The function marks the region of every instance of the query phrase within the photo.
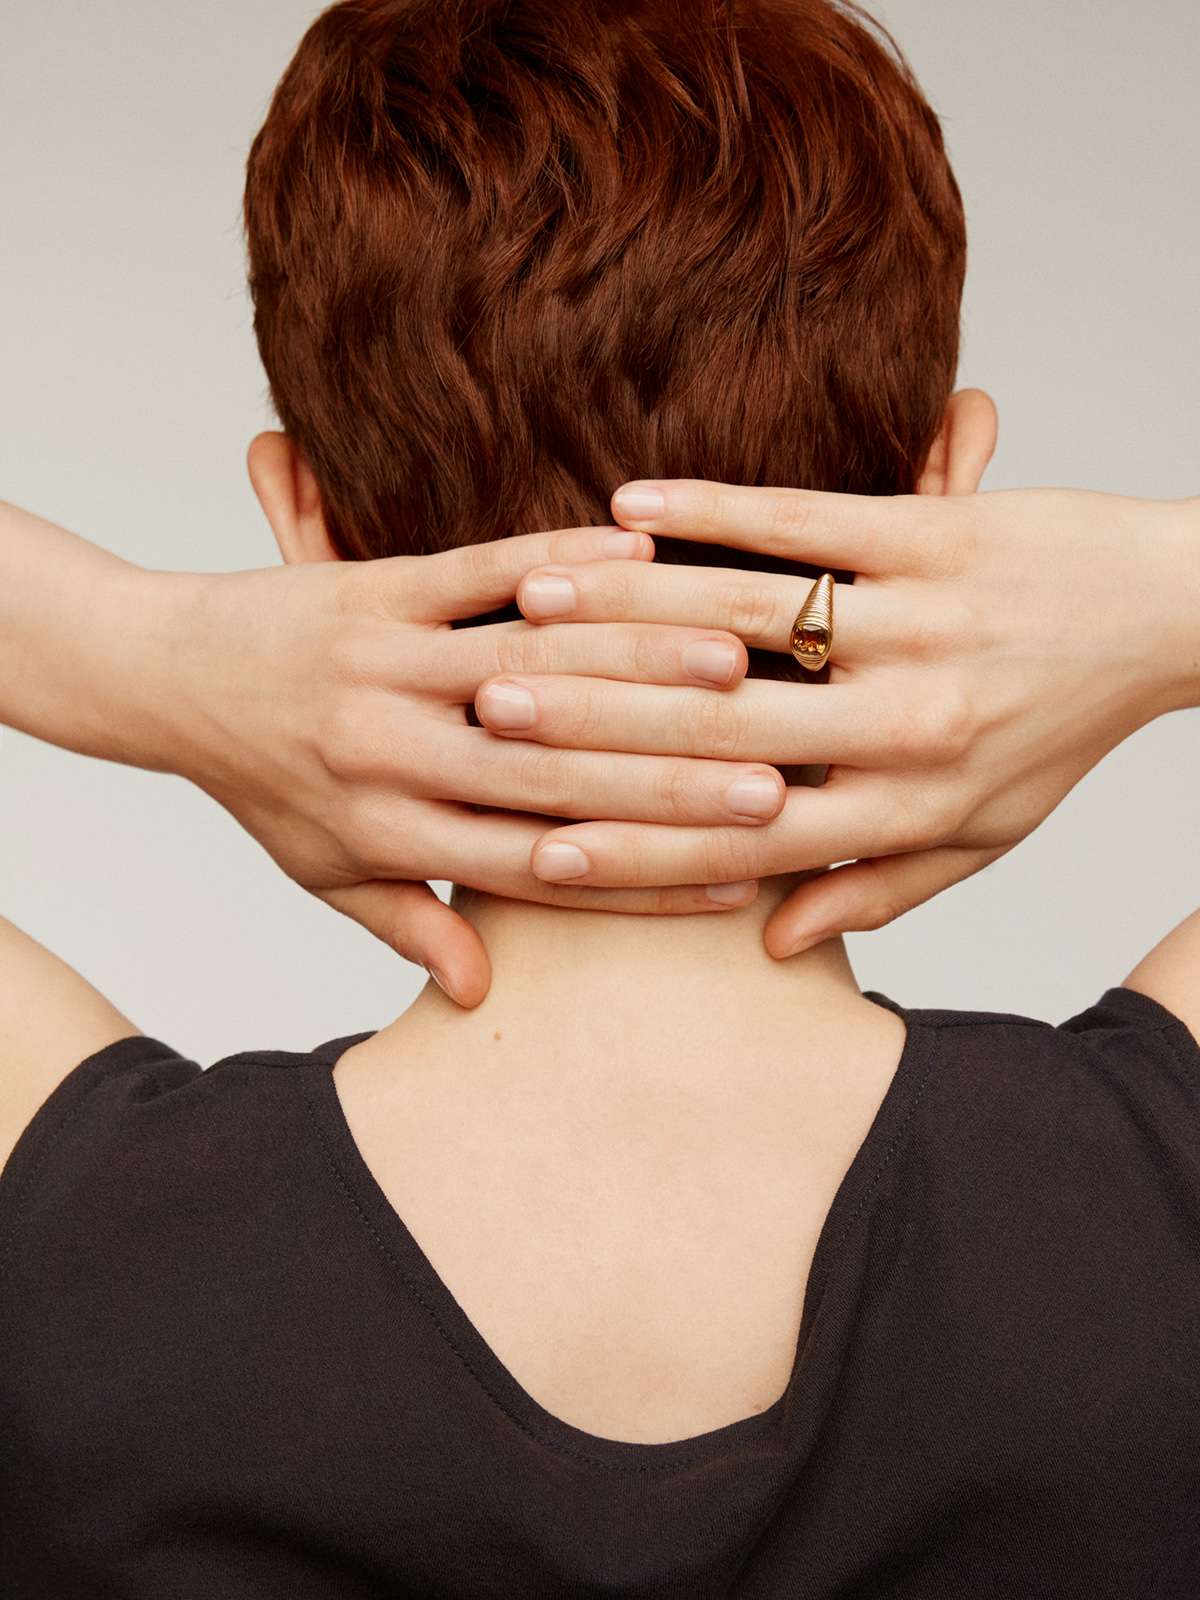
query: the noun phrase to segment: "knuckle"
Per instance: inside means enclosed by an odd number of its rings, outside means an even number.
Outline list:
[[[498,564],[496,546],[488,543],[477,543],[461,546],[457,550],[458,563],[463,569],[462,576],[468,586],[489,580],[495,574]]]
[[[553,727],[555,736],[582,748],[602,748],[605,743],[605,722],[603,694],[589,686],[579,685],[556,706]]]
[[[736,498],[726,486],[705,480],[692,480],[687,487],[686,520],[688,525],[714,534],[719,533],[737,520],[736,511]]]
[[[344,697],[324,720],[320,735],[320,755],[325,768],[337,779],[347,782],[361,781],[373,768],[373,756],[370,720],[360,696]]]
[[[587,569],[580,575],[579,590],[581,602],[587,609],[588,614],[597,621],[603,613],[619,619],[633,613],[638,599],[638,586],[643,576],[636,564],[611,562],[598,569]]]
[[[570,815],[572,803],[572,763],[569,752],[536,747],[521,751],[514,770],[514,781],[517,797],[526,809],[553,815]]]
[[[670,763],[660,774],[657,783],[657,796],[660,813],[665,821],[684,822],[694,816],[700,795],[695,779],[687,767],[678,763]]]
[[[919,571],[924,578],[936,580],[947,579],[962,570],[963,542],[960,528],[968,513],[958,499],[946,504],[931,496],[920,496],[896,502],[893,509],[910,570]]]
[[[648,913],[655,915],[676,915],[696,909],[697,897],[696,890],[685,887],[673,886],[656,889],[647,905]]]
[[[799,491],[789,490],[769,490],[762,522],[762,538],[759,546],[764,552],[789,559],[800,559],[805,535],[812,513],[812,505]]]
[[[343,688],[352,690],[365,687],[380,679],[383,668],[383,653],[378,632],[357,632],[336,638],[327,645],[328,668],[333,681]]]
[[[759,875],[750,858],[750,848],[746,840],[740,839],[732,831],[718,830],[708,835],[705,840],[703,855],[704,881],[709,883],[736,882]]]
[[[656,681],[662,669],[662,650],[657,629],[640,629],[629,640],[628,661],[632,677],[638,681]]]
[[[736,581],[731,579],[722,584],[715,598],[716,627],[732,633],[747,643],[753,643],[772,636],[779,606],[774,596],[752,581]]]
[[[900,853],[929,850],[941,846],[953,836],[960,823],[959,809],[947,792],[918,785],[908,785],[894,798],[899,821],[897,831]]]
[[[604,747],[606,718],[603,691],[585,680],[555,683],[544,677],[537,685],[526,682],[522,685],[533,695],[536,708],[536,726],[518,736],[524,739],[533,739],[545,746],[561,745],[575,749],[594,749]]]
[[[350,797],[342,813],[341,843],[362,875],[368,878],[385,875],[395,864],[384,846],[389,831],[386,804],[382,797],[365,790]]]
[[[635,887],[653,883],[663,875],[657,870],[646,828],[633,824],[624,826],[611,826],[606,830],[608,836],[602,851],[593,855],[593,861],[599,866],[612,886]]]
[[[591,903],[596,892],[585,885],[559,884],[555,885],[541,884],[538,889],[538,897],[541,902],[568,908],[578,908],[585,907]]]
[[[872,902],[866,912],[856,920],[857,931],[876,931],[890,924],[901,916],[909,908],[895,899],[886,896],[876,901]]]
[[[499,672],[515,674],[542,674],[548,670],[552,641],[551,629],[541,630],[527,625],[500,634],[496,642],[496,659]]]
[[[890,764],[896,766],[930,766],[947,765],[960,757],[969,744],[973,726],[970,704],[966,696],[957,690],[947,690],[935,697],[923,697],[894,708],[886,740],[887,756]]]
[[[970,744],[974,730],[975,721],[969,697],[961,689],[955,688],[943,692],[935,704],[931,737],[934,745],[933,759],[947,764],[962,756]]]
[[[688,696],[681,706],[677,740],[681,748],[715,759],[728,760],[738,759],[746,733],[747,715],[743,702],[734,694],[721,695],[710,691],[699,690]]]

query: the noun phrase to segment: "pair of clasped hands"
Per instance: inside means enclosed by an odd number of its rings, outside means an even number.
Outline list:
[[[431,973],[460,1005],[477,1005],[490,985],[489,961],[474,929],[432,893],[426,879],[449,879],[499,895],[558,905],[640,913],[724,913],[752,900],[758,877],[846,863],[808,880],[776,909],[764,934],[770,955],[784,957],[839,932],[878,927],[1001,855],[1028,834],[1101,756],[1154,715],[1196,701],[1195,611],[1188,601],[1198,502],[1149,502],[1075,491],[1026,491],[888,500],[680,481],[623,486],[613,497],[614,526],[531,535],[435,555],[198,577],[157,616],[188,679],[161,675],[158,715],[143,720],[176,754],[126,750],[122,758],[181,771],[222,802],[296,880]],[[750,550],[857,575],[837,588],[831,680],[814,685],[745,679],[748,646],[784,653],[810,578],[653,563],[655,533]],[[823,788],[785,788],[778,767],[828,764]],[[455,629],[451,623],[499,609],[515,597],[526,621]]]
[[[1025,837],[1108,750],[1163,711],[1200,702],[1197,638],[1200,501],[1150,502],[1079,491],[1034,490],[879,499],[677,481],[626,485],[612,497],[614,526],[531,535],[429,556],[207,575],[147,573],[11,508],[9,592],[22,598],[9,623],[10,684],[23,685],[7,720],[56,744],[190,777],[235,815],[291,877],[431,973],[460,1005],[478,1005],[491,983],[487,955],[473,927],[435,897],[426,879],[450,879],[497,895],[567,906],[639,913],[726,913],[752,900],[759,877],[844,863],[806,880],[770,917],[764,940],[780,959],[839,932],[879,927],[1001,855]],[[857,576],[837,587],[830,681],[800,684],[745,678],[748,646],[786,653],[793,621],[812,585],[806,577],[654,563],[654,534],[747,549]],[[825,786],[785,788],[779,767],[828,765]],[[525,620],[455,629],[516,599]]]

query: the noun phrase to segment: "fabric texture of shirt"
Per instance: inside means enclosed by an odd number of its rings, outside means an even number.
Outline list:
[[[1149,999],[1118,989],[1062,1029],[1003,1015],[913,1011],[895,1080],[828,1213],[812,1265],[794,1369],[784,1396],[766,1412],[680,1443],[645,1445],[601,1440],[553,1418],[526,1394],[473,1328],[370,1176],[342,1116],[330,1069],[349,1039],[303,1055],[253,1051],[201,1070],[152,1039],[126,1039],[83,1062],[37,1114],[0,1179],[0,1592],[9,1600],[347,1600],[407,1596],[577,1600],[913,1600],[947,1596],[1143,1600],[1200,1595],[1200,1051],[1183,1025]]]

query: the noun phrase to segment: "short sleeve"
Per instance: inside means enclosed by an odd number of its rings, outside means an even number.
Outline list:
[[[1179,1131],[1186,1125],[1200,1123],[1200,1047],[1185,1024],[1156,1001],[1131,989],[1115,988],[1106,992],[1097,1004],[1063,1024],[1059,1032],[1074,1035],[1098,1069],[1112,1080],[1119,1080],[1141,1106]]]
[[[17,1142],[0,1176],[0,1271],[6,1261],[27,1208],[36,1195],[41,1181],[59,1165],[54,1156],[69,1142],[76,1163],[85,1148],[105,1142],[123,1106],[154,1100],[179,1088],[201,1075],[201,1068],[159,1041],[141,1035],[121,1040],[88,1057],[67,1076],[43,1104]]]

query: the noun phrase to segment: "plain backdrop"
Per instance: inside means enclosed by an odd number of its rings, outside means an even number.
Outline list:
[[[244,288],[239,203],[244,156],[276,81],[317,7],[299,0],[5,0],[0,12],[0,493],[142,564],[197,570],[272,564],[276,550],[244,476],[245,445],[270,419]],[[985,486],[1067,484],[1163,498],[1200,491],[1200,221],[1200,4],[1189,0],[885,0],[878,11],[904,47],[943,122],[968,209],[971,243],[961,381],[989,388],[1001,410],[1001,444]],[[206,1062],[240,1047],[298,1047],[391,1020],[424,977],[291,884],[217,806],[179,780],[89,761],[7,732],[0,755],[0,909],[80,969],[144,1029]],[[1107,760],[1020,851],[888,930],[851,941],[860,979],[908,1004],[1017,1011],[1058,1020],[1085,1006],[1200,901],[1200,720],[1183,712],[1146,729]]]

